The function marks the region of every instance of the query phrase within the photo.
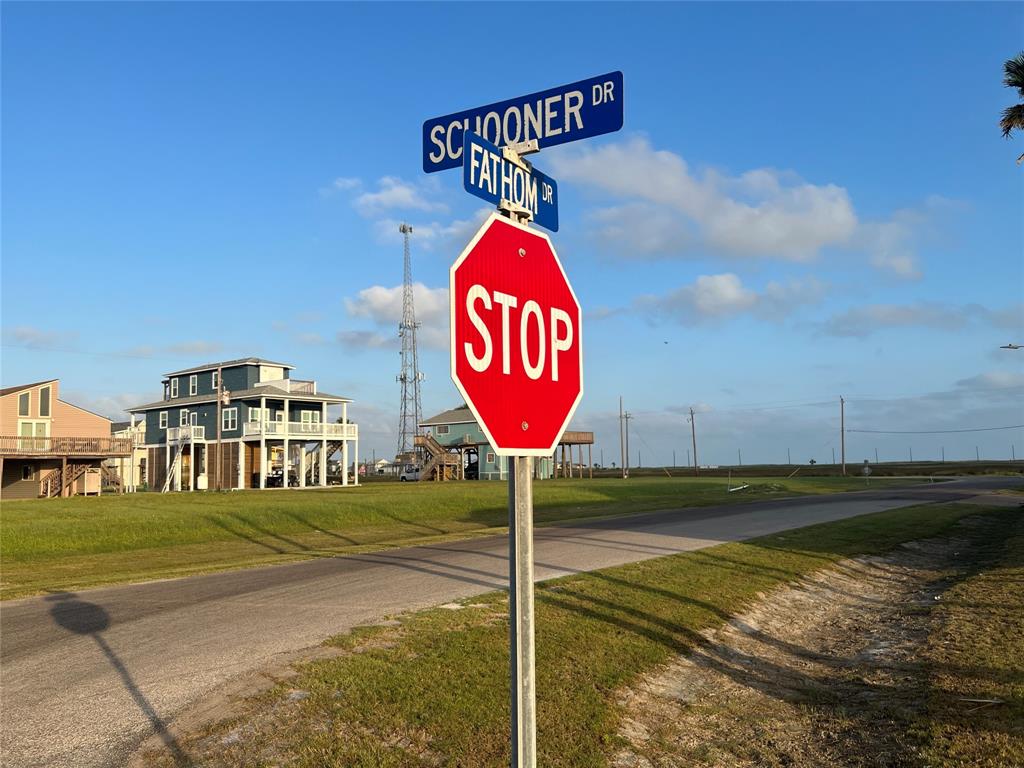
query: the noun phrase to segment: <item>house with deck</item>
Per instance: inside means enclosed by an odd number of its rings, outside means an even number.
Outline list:
[[[147,486],[154,491],[324,486],[329,485],[329,458],[340,452],[342,469],[336,483],[348,486],[350,459],[358,456],[358,428],[348,417],[349,398],[319,391],[316,381],[292,378],[293,365],[252,357],[202,365],[169,373],[162,379],[163,399],[128,409],[133,419],[145,417],[144,442]]]
[[[112,436],[110,420],[59,398],[60,380],[54,379],[0,389],[0,498],[5,500],[101,493],[104,461],[130,457],[132,449],[132,439]]]
[[[420,422],[421,434],[416,436],[415,444],[424,456],[420,479],[461,479],[502,480],[507,479],[507,461],[496,454],[468,406],[462,406],[442,412]],[[539,479],[549,479],[555,475],[555,460],[551,457],[538,457],[534,463],[534,478]]]

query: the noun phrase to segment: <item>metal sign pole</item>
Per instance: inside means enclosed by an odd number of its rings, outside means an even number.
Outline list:
[[[536,755],[535,670],[534,644],[534,589],[532,469],[533,456],[509,457],[509,599],[510,621],[511,721],[511,768],[536,768]]]

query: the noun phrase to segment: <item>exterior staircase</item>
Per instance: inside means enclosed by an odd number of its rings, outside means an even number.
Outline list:
[[[106,486],[114,488],[119,492],[123,492],[123,487],[122,479],[119,473],[113,470],[109,467],[101,464],[101,471],[102,481]]]
[[[318,485],[320,466],[320,447],[317,445],[307,451],[305,459],[306,463],[306,486]],[[326,455],[328,459],[343,448],[343,441],[329,441],[327,444]],[[348,471],[345,467],[343,471]]]
[[[91,468],[86,464],[72,464],[63,469],[59,468],[54,470],[41,481],[41,495],[48,498],[63,496],[66,489],[74,483]]]
[[[440,443],[431,434],[414,436],[414,445],[424,451],[428,457],[420,471],[420,479],[440,481],[458,479],[458,472],[462,459],[461,454],[452,452]]]
[[[168,468],[164,484],[161,492],[165,493],[169,491],[177,472],[177,468],[181,461],[185,443],[183,441],[178,443],[176,451],[173,460]]]

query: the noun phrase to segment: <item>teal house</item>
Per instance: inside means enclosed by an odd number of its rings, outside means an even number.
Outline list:
[[[468,406],[463,406],[443,412],[425,420],[419,425],[424,434],[430,436],[449,451],[457,451],[462,455],[466,479],[497,480],[507,479],[506,459],[495,453]],[[554,476],[555,464],[552,457],[543,457],[535,460],[535,478],[548,479]]]

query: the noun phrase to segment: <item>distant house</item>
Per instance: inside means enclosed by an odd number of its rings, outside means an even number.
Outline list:
[[[420,426],[424,433],[420,441],[428,455],[432,454],[430,445],[435,442],[449,453],[457,453],[460,457],[457,466],[461,465],[463,471],[456,475],[472,477],[475,473],[477,480],[507,479],[507,462],[503,457],[497,456],[469,408],[464,406],[442,412],[421,422]],[[544,457],[535,460],[535,478],[544,479],[552,477],[555,471],[552,458]]]
[[[291,378],[292,365],[256,358],[243,358],[198,366],[168,373],[162,381],[164,399],[129,409],[129,414],[145,417],[146,480],[149,488],[158,490],[235,489],[328,484],[328,459],[340,450],[344,467],[349,467],[350,449],[358,456],[358,427],[348,419],[349,398],[318,391],[316,381]],[[338,479],[341,485],[348,485],[347,470]]]
[[[101,467],[103,461],[130,456],[132,440],[111,436],[111,420],[59,399],[59,379],[54,379],[0,389],[0,497],[4,500],[75,495],[101,492]]]
[[[105,478],[114,482],[119,488],[132,491],[136,490],[146,482],[146,453],[145,449],[133,450],[131,455],[124,457],[112,458],[104,461],[103,465],[106,470]],[[111,436],[117,438],[127,438],[133,440],[133,446],[143,446],[145,442],[145,419],[140,419],[133,425],[131,421],[115,422],[111,423]]]

